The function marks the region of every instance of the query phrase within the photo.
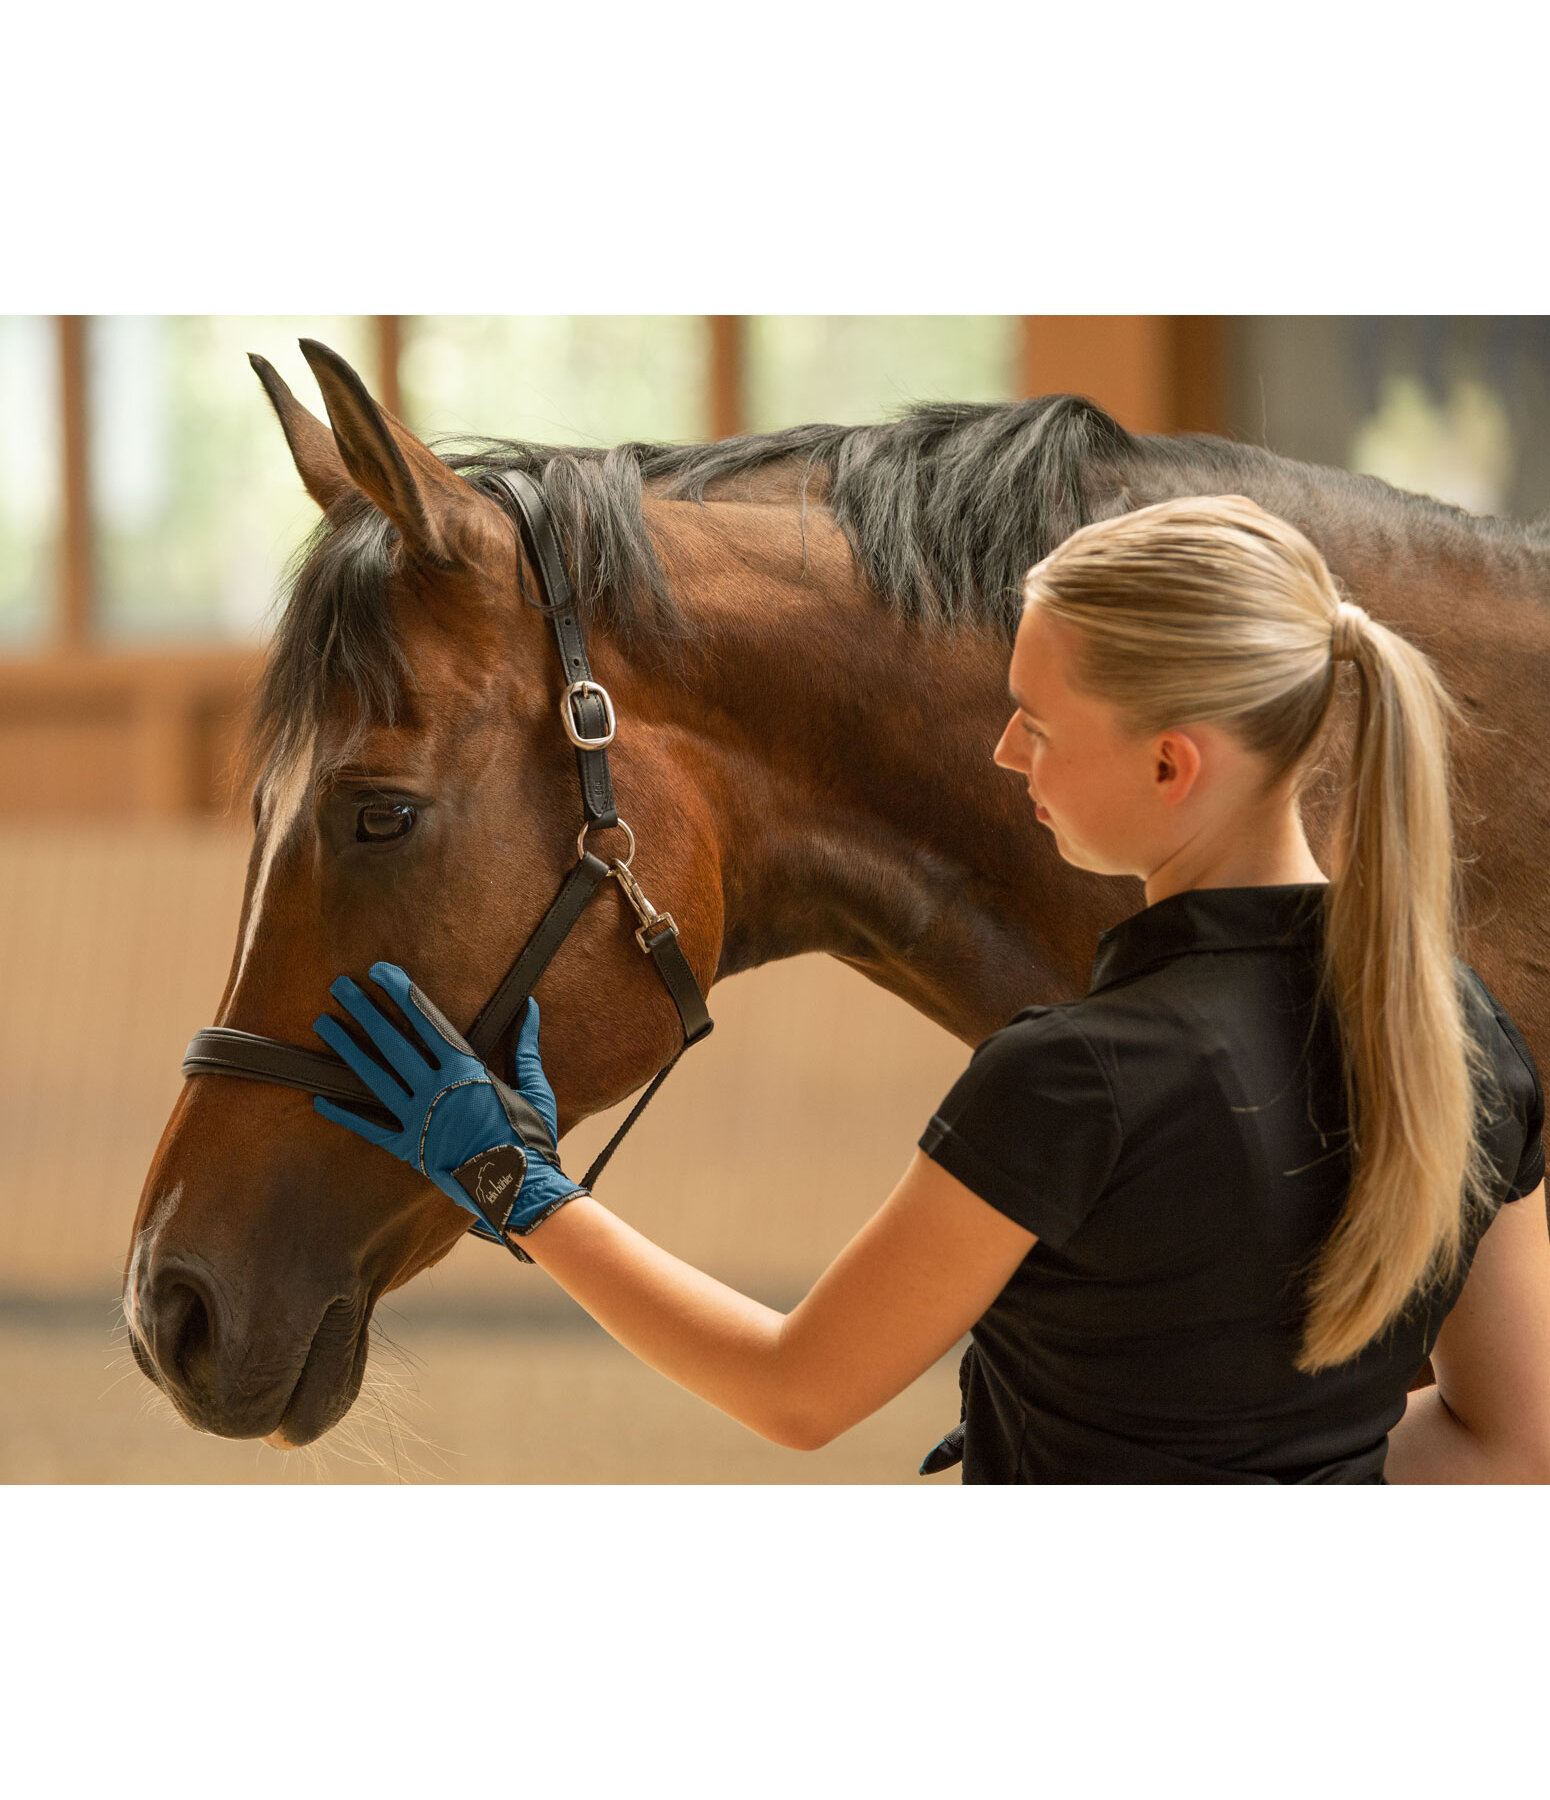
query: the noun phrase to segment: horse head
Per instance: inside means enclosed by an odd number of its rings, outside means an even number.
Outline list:
[[[311,1027],[339,973],[362,978],[378,958],[403,964],[457,1026],[466,1031],[578,859],[576,767],[558,712],[565,681],[542,612],[522,599],[538,586],[510,514],[375,403],[354,371],[322,344],[302,345],[327,405],[328,425],[306,411],[267,362],[253,358],[307,491],[325,512],[280,622],[255,713],[254,838],[232,964],[216,1024],[318,1049]],[[187,1080],[162,1136],[138,1206],[123,1299],[135,1359],[193,1425],[224,1435],[303,1445],[335,1425],[353,1402],[365,1367],[368,1324],[377,1299],[449,1253],[469,1218],[411,1169],[317,1116],[305,1092],[202,1073]],[[669,1058],[682,1039],[673,1005],[635,941],[636,918],[609,882],[540,980],[545,1062],[558,1098],[560,1131],[622,1098]],[[716,964],[722,926],[714,844],[705,813],[648,717],[627,723],[617,749],[620,802],[641,846],[634,869],[649,890],[668,892],[689,960],[704,987]],[[596,672],[627,718],[635,676],[619,645],[599,631],[590,644]]]

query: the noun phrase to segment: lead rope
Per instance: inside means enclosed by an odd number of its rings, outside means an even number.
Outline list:
[[[591,1193],[598,1178],[612,1156],[616,1147],[632,1127],[682,1056],[685,1045],[680,1048],[652,1080],[611,1139],[594,1159],[582,1179],[581,1186]]]

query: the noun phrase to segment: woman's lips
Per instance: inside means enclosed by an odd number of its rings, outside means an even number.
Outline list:
[[[1042,804],[1036,803],[1035,807],[1036,815],[1036,819],[1042,822],[1048,822],[1050,817],[1048,811]]]

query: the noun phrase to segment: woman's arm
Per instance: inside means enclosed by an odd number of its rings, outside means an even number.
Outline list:
[[[1544,1183],[1531,1194],[1501,1207],[1482,1237],[1464,1287],[1442,1327],[1431,1357],[1438,1384],[1411,1393],[1403,1418],[1391,1433],[1385,1473],[1390,1483],[1540,1483],[1550,1481],[1550,1233],[1547,1229]]]
[[[521,1240],[529,1255],[621,1344],[663,1374],[767,1438],[792,1448],[817,1449],[891,1400],[950,1348],[985,1311],[1037,1240],[917,1150],[896,1188],[788,1316],[755,1302],[659,1248],[586,1194],[571,1200]]]
[[[379,961],[369,975],[409,1022],[416,1044],[347,976],[336,979],[329,991],[372,1042],[388,1067],[384,1069],[328,1014],[313,1028],[359,1078],[392,1122],[390,1126],[316,1097],[318,1112],[419,1169],[499,1240],[523,1248],[623,1345],[661,1372],[763,1435],[791,1447],[816,1448],[886,1403],[950,1347],[983,1313],[1037,1240],[918,1151],[891,1196],[788,1317],[756,1303],[657,1247],[580,1190],[554,1163],[557,1109],[539,1054],[539,1006],[531,999],[515,1044],[516,1093],[492,1076],[461,1036],[399,966]]]

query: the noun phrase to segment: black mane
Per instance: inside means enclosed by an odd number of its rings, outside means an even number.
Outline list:
[[[1261,498],[1283,491],[1292,518],[1311,478],[1358,519],[1380,502],[1473,530],[1495,524],[1362,476],[1305,468],[1257,447],[1204,436],[1135,437],[1091,401],[1063,394],[1007,404],[928,404],[885,423],[859,426],[808,425],[703,444],[577,448],[483,439],[439,447],[446,463],[510,510],[494,472],[520,468],[541,484],[559,532],[581,611],[627,638],[671,635],[687,628],[643,522],[642,494],[699,503],[769,484],[802,503],[825,506],[841,528],[868,583],[889,611],[928,630],[987,620],[1014,634],[1025,571],[1081,525],[1168,493],[1255,491]],[[396,530],[363,498],[341,500],[298,555],[255,710],[251,744],[258,761],[284,762],[308,742],[334,693],[349,692],[362,719],[393,720],[407,672],[392,630],[387,591],[399,548]]]
[[[600,451],[485,440],[445,460],[496,498],[486,476],[517,467],[541,482],[563,535],[581,604],[624,633],[673,623],[676,605],[644,525],[640,500],[646,490],[665,499],[703,502],[773,477],[807,503],[828,507],[870,585],[891,612],[929,627],[991,617],[1014,631],[1026,569],[1089,517],[1094,477],[1138,442],[1091,401],[1056,395],[1013,404],[939,404],[920,407],[886,423],[861,426],[809,425],[690,446],[631,443]]]

